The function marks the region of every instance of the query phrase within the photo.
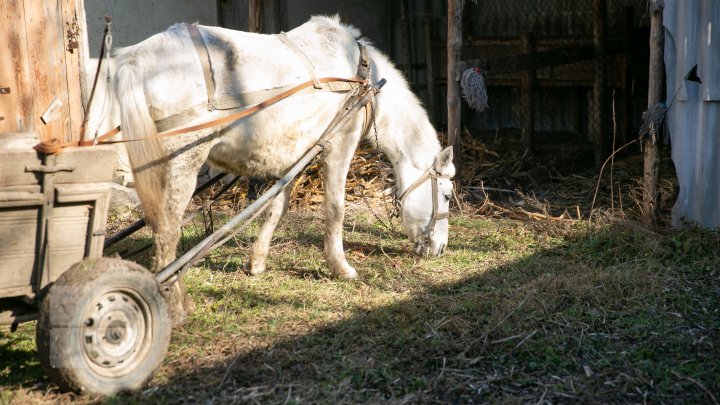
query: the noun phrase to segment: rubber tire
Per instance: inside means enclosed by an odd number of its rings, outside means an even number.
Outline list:
[[[59,277],[50,287],[42,301],[36,331],[36,339],[39,358],[47,376],[64,390],[107,396],[123,392],[134,392],[143,388],[163,361],[169,344],[172,328],[167,304],[160,285],[150,272],[135,263],[118,259],[102,258],[86,260],[74,265]],[[110,332],[96,336],[92,316],[87,316],[102,307],[102,302],[109,302],[108,308],[112,308],[118,293],[123,302],[115,305],[129,313],[130,322],[119,311],[104,315],[103,322],[120,322],[111,317],[124,319],[121,336],[135,336],[122,344],[131,344],[131,349],[125,349],[117,366],[110,361],[105,365],[94,364],[93,358],[98,359],[97,351],[88,346],[88,334],[92,335],[89,342],[101,342],[102,348],[112,349],[119,346],[107,343]],[[137,326],[138,332],[124,325]],[[99,330],[118,330],[108,327]]]

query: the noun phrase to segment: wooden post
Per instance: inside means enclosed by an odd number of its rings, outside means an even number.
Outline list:
[[[659,131],[662,129],[652,127],[647,137],[643,140],[644,156],[643,199],[643,221],[646,226],[653,226],[657,223],[658,213],[658,203],[660,168],[660,154],[661,140]],[[660,102],[662,97],[664,78],[663,45],[664,47],[663,24],[662,15],[663,11],[662,0],[652,0],[650,4],[651,16],[650,43],[649,71],[648,110]]]
[[[431,14],[424,19],[424,36],[425,54],[426,72],[427,94],[427,106],[431,121],[436,122],[438,121],[436,116],[435,107],[435,83],[433,61],[432,32],[432,26],[433,18]]]
[[[523,155],[530,155],[533,151],[534,132],[535,116],[535,105],[534,101],[535,87],[535,69],[529,69],[523,75],[521,89],[521,115],[520,119],[522,127],[522,135]],[[531,54],[535,49],[533,37],[531,33],[526,33],[521,38],[523,49],[526,54]]]
[[[280,31],[284,32],[289,30],[288,23],[289,25],[288,12],[288,7],[287,0],[278,0],[277,5],[277,10],[279,27]]]
[[[594,76],[592,109],[590,113],[590,120],[592,140],[594,145],[594,155],[595,167],[599,169],[602,164],[606,154],[607,126],[606,102],[607,64],[606,41],[606,0],[593,0],[593,42],[595,54],[594,61]]]
[[[412,33],[410,13],[408,0],[400,0],[401,12],[402,36],[403,70],[408,81],[412,84],[414,84],[413,75],[413,69],[412,65],[413,61],[412,52]]]
[[[623,113],[621,118],[620,125],[621,130],[616,144],[624,145],[627,141],[629,135],[632,131],[633,93],[632,95],[633,79],[632,68],[636,59],[634,55],[635,51],[634,20],[634,7],[624,7],[624,36],[622,65],[623,85],[623,95],[621,99],[621,104]]]
[[[263,29],[263,0],[248,0],[248,31],[250,32],[261,33]]]
[[[460,187],[461,171],[461,143],[460,139],[461,123],[461,105],[459,80],[462,72],[457,72],[457,64],[461,56],[462,38],[462,18],[463,0],[448,0],[448,23],[447,46],[447,98],[448,118],[447,133],[449,145],[453,146],[454,163],[456,168],[456,174],[455,179]]]

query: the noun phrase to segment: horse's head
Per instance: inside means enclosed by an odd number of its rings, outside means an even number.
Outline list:
[[[397,197],[398,209],[403,227],[414,246],[413,252],[420,256],[440,256],[444,254],[448,239],[448,224],[449,204],[453,191],[453,185],[450,179],[455,175],[455,168],[452,162],[453,158],[452,147],[448,147],[439,154],[430,168]]]

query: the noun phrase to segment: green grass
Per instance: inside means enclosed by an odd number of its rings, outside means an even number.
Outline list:
[[[400,233],[383,228],[370,214],[351,215],[346,221],[346,247],[348,258],[361,274],[357,281],[332,280],[322,258],[322,222],[314,215],[292,212],[276,233],[267,273],[252,278],[241,271],[250,238],[257,230],[256,225],[213,253],[185,276],[197,310],[188,322],[174,331],[168,357],[145,393],[111,399],[111,403],[175,403],[179,402],[248,403],[468,403],[589,402],[714,403],[720,391],[720,319],[720,239],[717,233],[694,229],[656,234],[626,222],[547,222],[486,219],[469,215],[452,217],[449,251],[444,258],[419,259],[411,255],[408,243]],[[34,354],[34,326],[28,323],[14,333],[0,328],[0,403],[90,402],[94,399],[59,393],[43,377]],[[201,225],[186,229],[186,248],[203,233]],[[139,235],[127,245],[144,243],[148,235]]]

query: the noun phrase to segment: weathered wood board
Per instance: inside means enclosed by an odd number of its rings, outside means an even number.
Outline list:
[[[116,152],[115,148],[111,146],[94,146],[90,147],[68,147],[55,157],[55,165],[73,168],[73,170],[60,172],[55,175],[55,184],[102,182],[112,180],[113,171]],[[33,185],[38,183],[38,174],[27,169],[43,164],[42,160],[34,149],[12,149],[0,150],[0,187]]]
[[[24,296],[33,297],[42,286],[56,279],[73,264],[86,258],[102,256],[105,226],[110,196],[110,188],[108,184],[112,177],[116,151],[112,146],[99,146],[67,148],[58,155],[44,158],[27,145],[37,138],[17,134],[4,142],[0,137],[0,264],[0,298]],[[43,167],[43,161],[51,167],[66,169],[72,171],[59,171],[53,174],[52,182],[43,181],[43,174],[31,171]],[[41,262],[40,251],[46,251],[47,260]],[[47,236],[45,244],[41,241],[44,228]],[[47,213],[47,228],[42,216],[43,211]],[[42,187],[49,187],[47,193]]]
[[[83,113],[81,94],[81,82],[82,60],[79,48],[72,48],[71,42],[75,41],[74,27],[85,25],[78,21],[78,5],[82,7],[82,0],[3,0],[0,4],[0,137],[9,132],[37,132],[43,140],[54,138],[69,141],[79,139]],[[48,110],[54,104],[56,108]],[[45,114],[45,119],[40,118]]]

